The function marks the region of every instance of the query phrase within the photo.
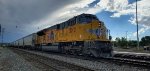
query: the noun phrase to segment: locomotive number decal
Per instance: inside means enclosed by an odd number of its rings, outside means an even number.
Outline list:
[[[69,33],[75,32],[75,29],[77,28],[69,28]]]

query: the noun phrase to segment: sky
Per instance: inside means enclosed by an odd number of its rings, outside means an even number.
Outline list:
[[[136,29],[135,14],[136,10],[135,9],[136,3],[135,5],[136,0],[0,0],[0,23],[4,29],[4,42],[11,42],[35,32],[51,26],[55,24],[60,23],[69,19],[77,15],[84,13],[92,14],[96,15],[99,19],[99,20],[104,22],[106,27],[111,30],[111,35],[114,41],[116,37],[125,37],[127,32],[128,39],[131,40],[136,40]],[[145,36],[150,36],[150,10],[150,0],[139,0],[137,1],[138,5],[138,12],[139,32],[139,37],[141,38]],[[0,41],[2,40],[0,37]]]

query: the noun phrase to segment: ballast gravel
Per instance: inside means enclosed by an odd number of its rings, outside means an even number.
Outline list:
[[[43,53],[34,51],[30,51],[24,50],[25,51],[39,55],[44,56],[49,58],[58,60],[73,64],[83,67],[91,69],[95,71],[150,71],[150,70],[146,69],[147,68],[138,67],[127,65],[121,64],[120,66],[120,64],[105,62],[107,61],[102,61],[98,62],[96,61],[82,60],[82,59],[67,57],[58,55]]]
[[[22,58],[18,55],[13,52],[7,48],[4,48],[0,47],[0,71],[40,71],[40,70],[31,65],[31,64],[24,59]]]

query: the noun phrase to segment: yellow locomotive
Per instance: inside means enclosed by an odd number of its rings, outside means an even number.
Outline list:
[[[62,23],[58,24],[55,25],[40,31],[36,33],[36,38],[34,43],[36,47],[42,48],[44,50],[46,48],[52,50],[57,50],[59,52],[73,54],[77,55],[81,54],[88,55],[92,55],[96,57],[111,57],[112,55],[112,48],[111,43],[108,37],[108,31],[103,22],[98,20],[96,16],[91,14],[83,14],[76,16]]]

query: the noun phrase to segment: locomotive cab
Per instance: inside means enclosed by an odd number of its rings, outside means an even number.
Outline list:
[[[89,31],[87,31],[88,33],[89,34],[84,36],[89,36],[89,38],[87,38],[84,42],[84,53],[92,55],[96,57],[104,57],[104,58],[108,57],[112,57],[112,47],[111,43],[109,30],[107,30],[106,25],[105,27],[104,22],[98,20],[96,16],[95,15],[91,15],[87,14],[89,15],[84,15],[84,17],[82,16],[81,18],[83,19],[80,19],[80,20],[84,19],[83,20],[83,21],[79,23],[83,24],[82,23],[90,24],[87,26],[89,27],[85,29]]]

